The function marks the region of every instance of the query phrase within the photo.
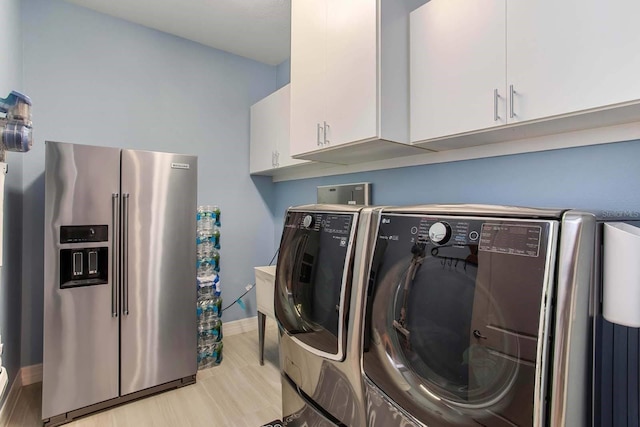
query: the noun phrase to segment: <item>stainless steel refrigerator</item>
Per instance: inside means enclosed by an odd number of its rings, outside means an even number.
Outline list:
[[[59,425],[88,413],[163,390],[196,382],[196,249],[196,228],[197,158],[193,156],[53,142],[46,142],[46,157],[43,384],[42,417],[45,425]]]

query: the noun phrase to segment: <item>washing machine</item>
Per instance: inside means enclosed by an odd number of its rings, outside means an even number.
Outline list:
[[[339,425],[364,426],[366,418],[363,380],[360,365],[363,326],[364,276],[368,271],[360,260],[371,259],[366,252],[372,247],[367,241],[375,236],[371,233],[372,217],[377,208],[367,208],[345,205],[308,205],[288,209],[286,214],[277,266],[275,282],[274,309],[280,332],[280,348],[283,418],[284,425],[314,427]]]
[[[402,208],[388,208],[374,213],[365,302],[362,362],[368,425],[376,427],[413,426],[586,426],[591,424],[591,370],[592,362],[594,257],[598,223],[596,214],[576,211],[476,205],[427,205]]]

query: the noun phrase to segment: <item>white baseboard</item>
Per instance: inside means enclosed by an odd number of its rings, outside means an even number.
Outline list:
[[[256,316],[228,322],[223,322],[223,332],[224,336],[229,336],[257,330],[258,324],[257,316]]]
[[[223,334],[229,336],[257,330],[257,316],[251,317],[229,322],[223,322]],[[17,381],[20,380],[20,386],[27,386],[42,381],[43,373],[43,367],[41,363],[33,365],[22,367],[13,384],[12,389],[15,387]]]
[[[24,386],[30,385],[38,382],[42,382],[43,374],[43,364],[38,364],[22,367],[20,372],[22,384]]]
[[[11,385],[9,392],[5,401],[3,405],[0,409],[0,426],[4,426],[8,425],[9,420],[14,409],[18,401],[19,396],[23,385],[21,371],[19,371]]]

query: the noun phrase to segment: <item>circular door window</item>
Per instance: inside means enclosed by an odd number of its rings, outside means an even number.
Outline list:
[[[491,330],[486,314],[490,308],[493,315],[501,312],[491,301],[490,289],[476,280],[477,270],[477,258],[469,257],[458,259],[438,256],[438,252],[435,248],[430,255],[416,254],[397,286],[393,306],[393,314],[389,320],[390,335],[402,358],[405,369],[401,370],[403,377],[417,390],[463,407],[480,408],[494,405],[511,387],[517,373],[518,342],[503,334],[490,334]]]

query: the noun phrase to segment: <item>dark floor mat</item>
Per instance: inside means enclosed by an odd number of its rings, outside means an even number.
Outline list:
[[[262,425],[262,427],[283,427],[283,422],[280,420],[274,420],[272,421]]]

